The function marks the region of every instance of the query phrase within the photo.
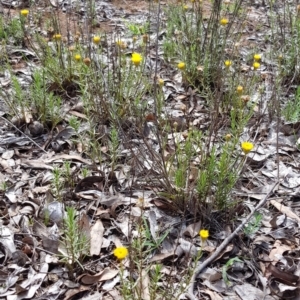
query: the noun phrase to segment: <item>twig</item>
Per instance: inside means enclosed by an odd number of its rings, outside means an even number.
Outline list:
[[[12,123],[4,117],[2,116],[0,116],[0,118],[4,120],[4,121],[8,123],[12,126],[19,132],[29,140],[33,143],[41,150],[46,153],[48,152],[46,151],[40,146],[31,138],[19,129]]]
[[[194,295],[193,291],[197,276],[211,263],[215,260],[226,247],[229,243],[238,233],[245,225],[245,224],[249,222],[251,218],[258,209],[263,206],[274,189],[277,186],[278,182],[277,180],[265,197],[259,202],[255,208],[245,219],[231,234],[231,235],[226,238],[219,246],[214,253],[195,269],[188,286],[187,291],[185,294],[190,300],[197,300],[197,299]]]

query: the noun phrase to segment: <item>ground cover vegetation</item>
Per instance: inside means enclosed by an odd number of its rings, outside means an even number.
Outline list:
[[[0,259],[1,269],[0,298],[7,299],[171,299],[298,299],[299,295],[299,163],[300,82],[299,78],[300,8],[296,1],[191,0],[183,1],[116,1],[112,3],[89,0],[83,3],[33,2],[18,8],[4,2],[0,19],[1,62],[0,71],[0,173]]]

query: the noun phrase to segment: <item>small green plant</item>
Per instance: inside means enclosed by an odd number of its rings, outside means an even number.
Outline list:
[[[57,166],[55,166],[53,170],[52,186],[54,193],[54,194],[58,201],[62,201],[62,190],[64,183],[63,174],[64,176],[62,169]]]
[[[263,215],[257,212],[257,214],[256,212],[250,222],[246,225],[244,229],[244,233],[248,236],[252,235],[253,234],[258,231],[261,225],[262,220],[263,216]]]
[[[133,24],[135,23],[125,21],[125,23],[128,29],[131,33],[132,35],[136,36],[145,34],[149,31],[150,23],[151,22],[146,22],[142,25],[138,24]]]
[[[225,280],[226,285],[228,285],[228,287],[231,283],[228,278],[227,273],[227,272],[234,264],[235,263],[240,263],[244,262],[237,257],[235,257],[233,258],[228,260],[226,264],[222,267],[222,275],[224,282]]]
[[[6,182],[7,181],[4,181],[0,182],[0,192],[6,192],[8,188],[8,186]]]
[[[291,122],[298,122],[300,119],[300,86],[298,86],[296,91],[295,98],[288,101],[284,108],[283,107],[282,113],[286,121]]]
[[[62,260],[66,265],[69,271],[69,277],[73,279],[74,277],[74,270],[78,265],[83,269],[81,263],[86,255],[89,248],[89,242],[87,238],[80,229],[79,226],[78,221],[76,217],[77,212],[75,208],[71,207],[66,207],[66,217],[64,220],[64,227],[63,234],[61,240],[65,250],[61,254]]]
[[[15,45],[19,45],[23,40],[24,36],[24,33],[22,29],[22,25],[19,17],[13,18],[8,20],[1,16],[0,19],[0,40],[2,39],[6,41],[11,40]]]

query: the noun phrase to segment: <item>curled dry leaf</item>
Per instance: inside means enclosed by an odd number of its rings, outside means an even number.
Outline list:
[[[119,272],[118,270],[114,269],[107,268],[102,271],[94,275],[86,274],[84,274],[78,277],[77,279],[83,284],[91,285],[97,282],[110,280],[111,279],[115,277]]]

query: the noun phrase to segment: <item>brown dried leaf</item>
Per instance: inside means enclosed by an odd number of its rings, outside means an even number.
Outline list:
[[[100,255],[103,238],[104,228],[102,223],[101,220],[97,220],[95,224],[92,226],[91,230],[90,251],[90,255]]]
[[[291,209],[287,207],[275,200],[270,200],[270,203],[280,211],[285,214],[292,219],[294,219],[298,221],[300,224],[300,219],[295,213],[291,211]]]
[[[96,275],[84,274],[82,275],[77,278],[81,283],[89,285],[93,284],[100,281],[106,281],[111,279],[115,277],[119,272],[118,270],[106,268],[107,269],[105,269],[99,273],[95,274]]]

